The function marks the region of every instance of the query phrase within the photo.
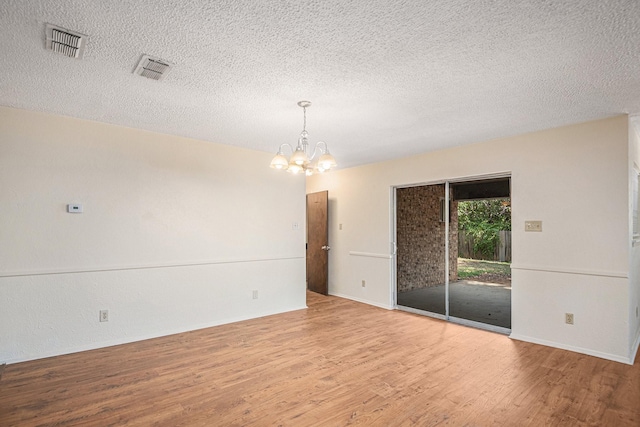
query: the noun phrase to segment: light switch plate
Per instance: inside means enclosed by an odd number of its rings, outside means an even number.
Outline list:
[[[542,221],[525,221],[525,231],[528,232],[542,232]]]

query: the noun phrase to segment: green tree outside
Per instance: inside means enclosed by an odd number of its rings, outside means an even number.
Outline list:
[[[502,230],[511,230],[511,204],[509,198],[501,198],[497,199],[489,199],[465,201],[458,202],[458,220],[459,230],[473,237],[474,247],[474,251],[489,257],[493,256],[495,249],[499,243],[499,232]]]

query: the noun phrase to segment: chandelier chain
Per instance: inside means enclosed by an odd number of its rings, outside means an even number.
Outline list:
[[[303,107],[303,118],[304,116],[303,123],[303,132],[306,131],[306,107]]]

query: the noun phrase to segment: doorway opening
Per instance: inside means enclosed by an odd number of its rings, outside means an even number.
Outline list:
[[[401,309],[505,333],[511,331],[510,229],[511,206],[510,201],[510,177],[499,177],[490,179],[457,181],[407,187],[395,188],[396,280],[396,306]]]

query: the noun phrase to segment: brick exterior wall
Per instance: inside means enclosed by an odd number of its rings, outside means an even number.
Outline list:
[[[445,230],[445,223],[441,221],[441,201],[444,197],[445,185],[435,185],[414,187],[397,189],[397,271],[398,293],[406,291],[444,284]],[[457,215],[457,202],[452,202],[450,210],[450,244],[449,277],[450,281],[457,281],[458,220]]]

